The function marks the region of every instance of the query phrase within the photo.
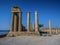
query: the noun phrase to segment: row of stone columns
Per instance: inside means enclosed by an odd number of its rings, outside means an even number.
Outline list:
[[[51,21],[49,19],[49,29],[51,36],[52,34],[52,29],[53,31]],[[56,29],[55,28],[55,33],[58,34],[58,30]]]
[[[22,29],[22,11],[17,7],[13,7],[12,12],[13,16],[12,14],[12,22],[11,31],[16,32],[16,31],[20,32]],[[35,11],[35,32],[38,32],[38,13],[39,12]],[[30,30],[30,12],[28,12],[27,15],[27,32],[31,31]]]
[[[38,32],[38,13],[39,12],[35,11],[35,32]],[[28,12],[27,15],[27,32],[31,31],[30,30],[30,12]]]
[[[17,7],[13,7],[12,10],[12,23],[10,31],[12,32],[16,32],[19,31],[19,33],[21,29],[22,31],[22,14],[21,10]]]

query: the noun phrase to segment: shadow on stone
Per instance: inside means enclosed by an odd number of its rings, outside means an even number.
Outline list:
[[[7,34],[0,34],[0,38],[3,38],[7,36]]]

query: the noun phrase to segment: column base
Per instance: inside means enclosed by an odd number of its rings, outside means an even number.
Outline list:
[[[6,36],[10,37],[21,36],[40,36],[39,32],[11,32]]]

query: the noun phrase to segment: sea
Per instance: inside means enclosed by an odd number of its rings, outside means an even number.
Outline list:
[[[0,34],[5,34],[9,33],[10,30],[0,30]]]

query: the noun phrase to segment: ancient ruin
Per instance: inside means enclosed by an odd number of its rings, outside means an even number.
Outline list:
[[[29,35],[27,36],[31,35],[34,36],[35,35],[40,36],[38,29],[38,13],[39,12],[35,11],[35,29],[32,33],[30,30],[30,12],[27,13],[27,28],[26,30],[22,24],[22,10],[18,7],[13,7],[12,10],[12,21],[11,25],[12,23],[9,34],[7,35],[10,36],[16,36],[25,35]],[[23,30],[23,31],[22,32],[22,30]]]
[[[17,8],[16,6],[12,8],[12,19],[10,31],[7,36],[40,36],[42,31],[45,36],[45,33],[51,35],[55,34],[59,34],[60,32],[60,28],[55,29],[57,28],[52,28],[52,25],[50,19],[48,23],[48,28],[42,28],[41,31],[38,25],[39,24],[38,21],[38,11],[35,11],[35,20],[34,27],[33,31],[31,31],[32,27],[31,28],[30,15],[30,11],[27,12],[27,28],[25,28],[25,27],[22,23],[22,11],[18,6]]]

